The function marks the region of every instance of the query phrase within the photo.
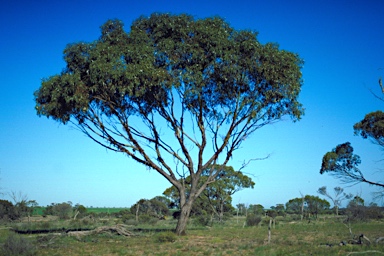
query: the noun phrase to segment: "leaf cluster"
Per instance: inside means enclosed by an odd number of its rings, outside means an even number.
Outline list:
[[[369,138],[376,143],[381,146],[384,146],[384,113],[381,111],[375,111],[377,112],[372,112],[366,115],[364,119],[353,126],[355,135],[359,135],[366,139]]]

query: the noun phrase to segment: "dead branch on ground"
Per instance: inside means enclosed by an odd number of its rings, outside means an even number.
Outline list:
[[[134,234],[127,230],[128,225],[118,224],[119,225],[111,226],[102,226],[97,228],[93,230],[85,231],[69,231],[67,234],[70,236],[74,236],[78,238],[89,235],[93,235],[103,233],[115,233],[119,235],[126,236],[134,236],[132,235]]]

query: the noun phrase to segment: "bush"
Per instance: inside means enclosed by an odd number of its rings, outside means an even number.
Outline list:
[[[360,205],[349,205],[347,209],[346,208],[346,212],[350,221],[362,221],[373,220],[379,220],[383,218],[384,216],[383,211],[384,210],[377,206],[372,206],[368,207]]]
[[[176,241],[177,236],[172,232],[168,231],[166,232],[162,232],[157,234],[156,237],[156,241],[162,243],[168,242],[172,242]]]
[[[132,214],[129,212],[122,212],[121,218],[123,223],[127,224],[127,222],[132,220],[136,220],[136,216]]]
[[[211,219],[209,215],[198,215],[200,216],[196,216],[194,219],[197,225],[205,226],[209,225],[210,219]]]
[[[127,219],[123,220],[123,223],[127,225],[136,226],[138,225],[138,222],[134,219]]]
[[[0,200],[0,219],[2,219],[5,221],[11,220],[15,220],[19,218],[20,216],[16,209],[11,202],[10,202],[6,200]]]
[[[256,226],[260,223],[262,219],[261,216],[254,214],[248,214],[246,218],[246,225],[249,226]]]
[[[143,215],[139,215],[139,222],[141,223],[145,223],[153,225],[157,223],[158,219],[159,218],[156,218],[150,215],[146,214],[141,214]]]
[[[28,239],[26,239],[18,235],[12,234],[10,235],[9,235],[3,246],[2,251],[3,255],[11,256],[15,255],[16,256],[25,256],[36,255],[35,248]]]

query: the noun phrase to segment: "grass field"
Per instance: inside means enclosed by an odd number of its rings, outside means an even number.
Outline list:
[[[129,210],[129,208],[117,208],[99,207],[95,208],[97,207],[93,208],[87,208],[87,213],[98,213],[96,214],[103,213],[114,213],[119,212],[123,210]],[[33,212],[32,215],[38,215],[42,216],[44,211],[45,207],[38,206],[40,207],[35,207]]]
[[[308,223],[307,221],[292,221],[279,219],[275,227],[271,229],[271,238],[268,244],[268,229],[267,220],[263,221],[261,225],[254,227],[243,227],[244,219],[233,218],[222,224],[217,224],[212,227],[195,226],[191,220],[187,236],[177,237],[170,242],[161,242],[159,237],[165,233],[154,231],[161,229],[171,229],[175,227],[176,221],[172,219],[162,220],[153,226],[132,226],[134,236],[127,237],[106,233],[78,238],[63,235],[21,235],[37,247],[34,255],[384,255],[384,241],[378,244],[374,243],[376,239],[384,236],[384,222],[372,221],[368,222],[351,224],[351,231],[355,234],[363,234],[372,242],[359,245],[348,244],[343,246],[338,245],[342,241],[347,242],[352,238],[348,227],[339,220],[330,217]],[[13,232],[7,229],[0,229],[0,243],[4,244],[8,236]],[[109,223],[103,223],[103,225],[117,223],[118,219],[111,219]],[[137,228],[143,228],[147,232],[136,232]]]

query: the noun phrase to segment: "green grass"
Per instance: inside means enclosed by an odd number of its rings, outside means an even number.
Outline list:
[[[351,237],[348,228],[339,220],[329,218],[309,223],[305,221],[291,221],[282,219],[277,223],[275,228],[271,230],[271,240],[268,244],[268,228],[265,222],[255,227],[242,227],[244,219],[237,220],[234,218],[221,225],[217,224],[212,227],[203,227],[195,225],[191,219],[187,236],[177,237],[175,241],[171,239],[158,239],[162,234],[157,230],[173,229],[177,222],[172,219],[160,221],[154,226],[144,225],[139,225],[131,228],[145,228],[147,232],[135,232],[136,236],[125,237],[109,234],[102,234],[84,237],[79,239],[64,235],[53,237],[45,235],[32,235],[25,236],[37,245],[37,255],[346,255],[352,252],[376,251],[376,253],[366,255],[379,255],[384,254],[384,243],[378,245],[373,242],[378,238],[384,236],[384,222],[375,221],[351,224],[353,234],[363,234],[371,240],[373,244],[339,246],[340,241],[348,241]],[[11,231],[4,229],[0,229],[0,243],[4,242]],[[332,248],[326,245],[333,244]],[[116,219],[109,222],[120,221]]]
[[[129,210],[129,208],[87,208],[87,213],[95,213],[99,214],[100,213],[115,213],[119,212],[123,210]]]
[[[112,214],[110,213],[115,213],[119,212],[123,210],[129,210],[129,208],[121,208],[109,207],[111,208],[105,207],[98,207],[96,208],[87,208],[87,213],[94,213],[98,214],[103,213]],[[32,215],[37,216],[42,216],[45,208],[46,207],[40,206],[34,208]]]

